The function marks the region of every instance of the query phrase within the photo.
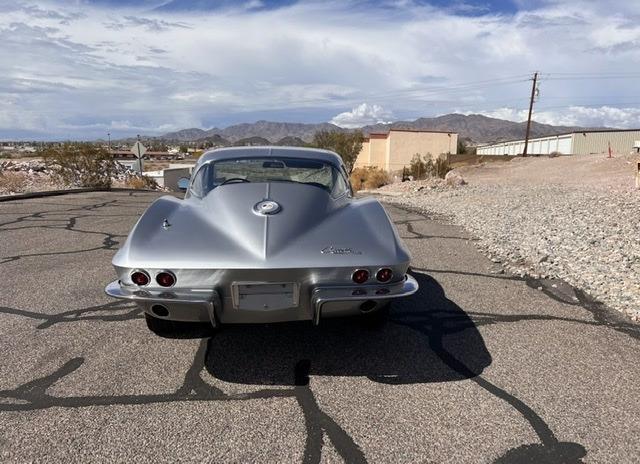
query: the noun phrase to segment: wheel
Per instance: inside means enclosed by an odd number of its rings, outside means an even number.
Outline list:
[[[375,309],[370,312],[365,313],[361,316],[364,326],[370,328],[381,328],[385,326],[388,320],[391,305],[391,301],[386,301],[388,302],[383,303]]]

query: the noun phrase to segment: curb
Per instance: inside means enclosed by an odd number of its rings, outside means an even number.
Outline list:
[[[72,194],[78,193],[99,192],[143,192],[166,193],[170,192],[162,192],[154,190],[142,189],[118,188],[81,188],[79,189],[58,190],[39,192],[33,192],[7,196],[0,196],[0,202],[4,202],[16,200],[29,199]]]

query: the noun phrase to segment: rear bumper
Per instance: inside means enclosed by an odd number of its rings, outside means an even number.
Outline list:
[[[371,301],[379,304],[373,306],[372,310],[388,300],[411,295],[419,289],[415,279],[407,274],[403,281],[389,285],[353,286],[316,286],[310,290],[310,299],[301,295],[300,307],[276,311],[242,310],[235,309],[229,304],[223,305],[223,299],[217,291],[213,290],[200,291],[196,290],[187,291],[143,290],[136,286],[123,285],[120,281],[112,282],[105,287],[106,294],[111,297],[133,301],[149,314],[155,317],[181,321],[209,321],[215,328],[220,321],[231,323],[261,323],[303,320],[312,320],[316,326],[322,317],[334,317],[358,314],[363,303]],[[153,309],[161,306],[168,310],[168,316],[161,316]]]
[[[353,307],[354,303],[359,308],[364,302],[373,301],[378,303],[393,299],[413,295],[419,288],[417,281],[410,275],[406,273],[404,281],[392,285],[384,286],[372,286],[356,287],[352,286],[340,287],[318,287],[312,293],[312,306],[314,309],[313,321],[315,325],[319,324],[320,318],[324,315],[339,312],[346,307]]]
[[[160,317],[153,310],[156,304],[170,309],[167,319],[189,321],[209,321],[215,328],[218,324],[216,313],[216,308],[221,308],[221,303],[218,293],[214,291],[191,293],[175,293],[167,291],[154,291],[142,290],[134,286],[126,286],[117,280],[108,284],[105,288],[105,293],[110,297],[134,301],[146,312],[156,317]]]

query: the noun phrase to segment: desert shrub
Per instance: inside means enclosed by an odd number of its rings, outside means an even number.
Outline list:
[[[435,177],[444,178],[447,172],[451,170],[447,156],[441,156],[433,160],[430,154],[422,156],[419,154],[415,154],[410,162],[409,173],[413,178],[415,180]]]
[[[27,181],[27,175],[22,172],[6,171],[4,172],[0,171],[0,192],[13,192],[15,193],[24,191]]]
[[[561,156],[561,153],[557,151],[552,151],[554,152],[549,153],[548,157],[551,158],[557,157]]]
[[[446,175],[451,169],[449,161],[446,156],[442,156],[437,158],[433,164],[433,176],[444,179]]]
[[[111,187],[112,179],[116,171],[116,166],[107,150],[100,147],[84,143],[72,144],[68,143],[58,147],[51,147],[44,151],[43,158],[52,172],[53,177],[63,183],[73,187],[83,187],[106,188]]]
[[[373,189],[381,187],[390,183],[390,175],[385,171],[376,167],[361,167],[353,169],[350,178],[352,188],[356,191],[364,189]]]
[[[142,176],[140,177],[131,177],[126,180],[124,184],[126,188],[137,189],[154,190],[158,188],[158,184],[153,178],[146,176]]]
[[[340,155],[349,173],[351,173],[359,153],[360,153],[364,139],[363,133],[359,131],[353,132],[319,131],[314,134],[312,145],[315,147],[331,150]]]
[[[467,155],[476,155],[476,147],[470,145],[471,141],[469,138],[459,138],[457,144],[457,154],[460,155],[466,154]]]
[[[422,179],[428,176],[427,171],[428,168],[427,163],[431,163],[430,155],[428,154],[423,160],[423,156],[417,153],[415,153],[411,161],[409,169],[409,173],[413,178],[415,180]]]

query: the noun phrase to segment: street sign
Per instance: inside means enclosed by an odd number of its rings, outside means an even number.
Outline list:
[[[145,146],[139,141],[137,141],[133,146],[131,150],[131,151],[136,157],[136,158],[140,159],[143,157],[147,150]]]

